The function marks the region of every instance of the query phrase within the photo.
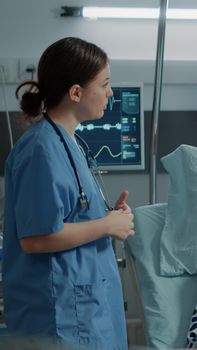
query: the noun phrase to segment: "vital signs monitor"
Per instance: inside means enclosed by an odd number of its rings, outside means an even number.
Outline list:
[[[103,118],[92,122],[88,121],[82,123],[77,127],[76,131],[80,136],[84,138],[91,149],[101,170],[112,171],[137,170],[143,170],[145,166],[144,157],[144,122],[143,99],[143,83],[123,83],[121,84],[113,84],[112,88],[113,92],[113,96],[109,98],[108,106],[104,114]]]

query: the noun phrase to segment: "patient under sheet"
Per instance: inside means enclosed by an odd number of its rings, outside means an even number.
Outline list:
[[[187,273],[175,276],[162,276],[160,273],[160,245],[161,235],[165,221],[167,209],[167,203],[160,203],[158,204],[142,206],[134,209],[135,225],[135,235],[127,239],[125,246],[126,246],[127,254],[133,256],[137,280],[137,284],[139,289],[143,312],[142,317],[144,321],[146,341],[149,348],[156,348],[157,350],[170,349],[182,349],[187,348],[187,336],[191,318],[197,299],[197,274],[191,275]]]
[[[147,341],[148,346],[160,349],[164,348],[168,349],[177,348],[197,348],[197,227],[197,147],[182,144],[171,153],[162,158],[161,160],[170,177],[170,185],[167,203],[163,203],[136,208],[134,209],[136,235],[127,239],[128,247],[128,251],[134,258],[135,265],[144,315]]]
[[[160,252],[160,274],[166,276],[178,276],[186,273],[194,276],[197,272],[197,215],[196,216],[197,208],[197,148],[189,145],[182,145],[175,150],[175,151],[161,159],[163,164],[170,176],[171,184],[168,199],[168,204],[164,228],[161,235]],[[197,348],[197,303],[190,322],[187,338],[188,348]]]
[[[164,276],[178,276],[187,273],[192,275],[197,273],[197,214],[197,147],[182,144],[176,150],[161,159],[162,162],[170,177],[170,187],[168,195],[168,204],[164,227],[161,235],[160,252],[160,273]]]

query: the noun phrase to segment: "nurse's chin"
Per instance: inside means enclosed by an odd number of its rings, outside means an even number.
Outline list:
[[[104,115],[104,110],[103,110],[99,113],[101,114],[99,114],[94,118],[97,119],[101,119]]]

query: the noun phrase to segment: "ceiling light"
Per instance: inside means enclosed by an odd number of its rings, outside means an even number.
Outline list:
[[[159,8],[149,8],[115,7],[89,7],[83,6],[77,7],[61,6],[64,11],[61,15],[67,17],[71,16],[74,17],[97,18],[122,18],[143,19],[159,19]],[[167,10],[167,16],[166,14],[167,19],[188,20],[197,20],[197,9],[187,9],[175,8],[171,8]]]

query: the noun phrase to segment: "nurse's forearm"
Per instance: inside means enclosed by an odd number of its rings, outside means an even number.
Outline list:
[[[22,247],[26,252],[31,253],[42,253],[55,252],[67,250],[90,242],[96,240],[105,236],[111,236],[117,239],[124,240],[130,235],[134,234],[133,214],[129,211],[120,209],[121,210],[114,210],[108,213],[109,214],[100,219],[85,222],[75,223],[65,223],[63,230],[53,233],[46,235],[40,235],[23,238],[20,242]]]
[[[107,235],[108,229],[107,220],[103,219],[93,220],[88,222],[74,223],[65,223],[63,230],[58,232],[47,235],[32,236],[24,238],[20,241],[22,248],[28,253],[41,253],[56,252],[65,250],[73,248],[90,242],[103,237]]]

